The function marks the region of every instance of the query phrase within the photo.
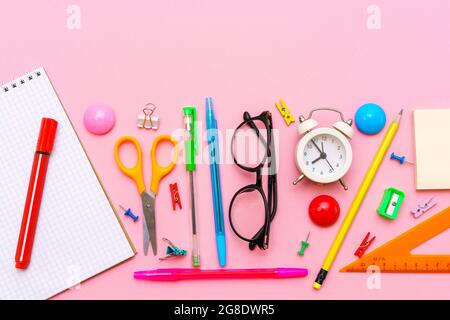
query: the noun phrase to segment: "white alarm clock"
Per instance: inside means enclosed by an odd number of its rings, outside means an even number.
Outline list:
[[[317,183],[326,184],[339,181],[346,191],[348,188],[343,179],[344,175],[348,172],[352,162],[352,149],[349,140],[353,136],[352,119],[345,121],[341,112],[337,110],[329,108],[318,108],[312,110],[306,120],[303,116],[299,116],[300,124],[298,127],[298,131],[301,136],[300,140],[297,145],[295,154],[297,167],[301,171],[301,175],[294,181],[294,186],[305,177]],[[324,110],[336,112],[340,115],[341,121],[337,122],[331,127],[325,127],[317,128],[318,122],[311,118],[314,111]]]

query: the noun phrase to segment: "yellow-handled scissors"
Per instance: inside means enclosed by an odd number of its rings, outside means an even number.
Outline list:
[[[163,177],[167,175],[175,166],[178,156],[178,148],[177,141],[170,135],[164,134],[156,137],[153,142],[151,151],[152,173],[150,192],[146,191],[142,167],[142,150],[140,144],[134,137],[128,136],[124,136],[117,140],[114,150],[115,160],[121,171],[135,182],[142,201],[144,221],[143,223],[144,233],[144,254],[147,255],[150,241],[152,245],[153,254],[156,255],[157,251],[157,243],[155,217],[155,198],[157,194],[159,184]],[[159,165],[156,158],[156,151],[159,143],[165,141],[172,143],[173,147],[173,154],[171,162],[165,168]],[[125,143],[130,143],[134,145],[137,152],[137,161],[134,167],[126,167],[122,162],[119,155],[119,147]]]

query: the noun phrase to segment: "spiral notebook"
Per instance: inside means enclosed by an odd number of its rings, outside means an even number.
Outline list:
[[[2,149],[0,159],[0,299],[46,299],[69,288],[78,289],[84,285],[77,284],[134,256],[135,251],[95,173],[85,152],[44,70],[40,68],[0,87],[0,144]],[[54,149],[50,159],[44,193],[42,201],[31,262],[27,270],[16,269],[14,259],[35,148],[42,117],[51,117],[59,122]]]

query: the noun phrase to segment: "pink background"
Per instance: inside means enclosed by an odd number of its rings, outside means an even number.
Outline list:
[[[346,178],[351,190],[345,192],[338,184],[318,186],[306,181],[295,187],[290,182],[299,175],[292,158],[297,138],[296,125],[286,126],[273,105],[279,97],[283,97],[296,117],[317,106],[334,106],[352,118],[358,106],[367,102],[378,102],[387,112],[389,122],[401,108],[405,109],[404,119],[391,149],[413,160],[412,111],[415,107],[448,107],[450,103],[450,41],[450,1],[375,1],[381,10],[381,30],[369,30],[366,26],[368,1],[347,1],[346,5],[328,1],[208,1],[204,0],[132,1],[53,1],[7,1],[0,10],[1,43],[0,82],[5,82],[41,65],[45,67],[112,201],[139,211],[140,203],[134,184],[119,172],[112,155],[113,144],[119,136],[129,134],[138,137],[145,149],[145,165],[147,185],[150,179],[149,149],[156,133],[171,133],[182,126],[181,106],[198,105],[200,120],[204,119],[204,99],[208,94],[214,98],[220,129],[234,129],[241,120],[244,110],[257,114],[266,109],[273,110],[275,127],[280,129],[279,210],[272,227],[270,250],[249,252],[247,245],[233,234],[226,219],[229,268],[286,266],[310,268],[308,278],[289,280],[259,280],[162,283],[139,282],[132,279],[133,270],[161,267],[189,267],[189,258],[160,263],[151,256],[145,257],[140,253],[135,258],[82,284],[80,290],[71,290],[59,295],[56,299],[211,299],[338,299],[449,298],[450,275],[382,274],[381,290],[369,290],[366,286],[367,274],[340,274],[337,270],[354,260],[353,253],[368,230],[377,236],[375,248],[425,219],[414,220],[408,210],[426,195],[435,195],[440,203],[428,216],[446,207],[449,192],[415,192],[413,168],[389,160],[385,161],[348,235],[322,290],[318,292],[312,289],[313,281],[382,136],[367,137],[357,132],[353,140],[354,162]],[[181,246],[190,249],[188,200],[184,167],[180,165],[162,182],[157,201],[158,238],[165,236]],[[209,169],[207,165],[200,165],[197,176],[199,185],[205,186],[199,194],[199,217],[202,263],[204,268],[217,268]],[[100,137],[91,135],[84,128],[82,122],[83,112],[88,105],[98,101],[110,104],[116,110],[117,124],[110,134]],[[332,195],[339,201],[342,210],[339,222],[326,230],[313,225],[307,216],[307,206],[312,198],[323,193]],[[391,186],[406,191],[406,200],[398,218],[392,222],[382,219],[375,212],[385,188]],[[222,165],[224,207],[227,213],[230,198],[236,190],[254,179],[233,165]],[[158,132],[138,131],[135,126],[136,116],[146,102],[157,103],[161,126]],[[71,3],[81,7],[81,30],[68,30],[66,9]],[[123,218],[123,222],[139,252],[142,248],[142,224]],[[176,181],[179,185],[184,209],[172,213],[168,184]],[[423,251],[448,254],[449,232],[433,240]],[[310,246],[303,258],[296,254],[307,232],[311,231]],[[321,125],[330,125],[336,118],[321,117]],[[164,245],[159,240],[159,252],[163,253]]]

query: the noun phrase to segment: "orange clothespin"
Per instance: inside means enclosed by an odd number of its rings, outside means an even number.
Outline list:
[[[177,203],[179,207],[181,210],[182,208],[181,200],[180,198],[177,183],[175,183],[169,185],[171,194],[173,210],[177,209],[176,208]]]
[[[365,252],[369,247],[376,237],[374,236],[373,238],[369,240],[370,234],[370,232],[368,232],[366,236],[362,242],[361,243],[359,247],[354,254],[356,256],[360,258],[362,257]]]

